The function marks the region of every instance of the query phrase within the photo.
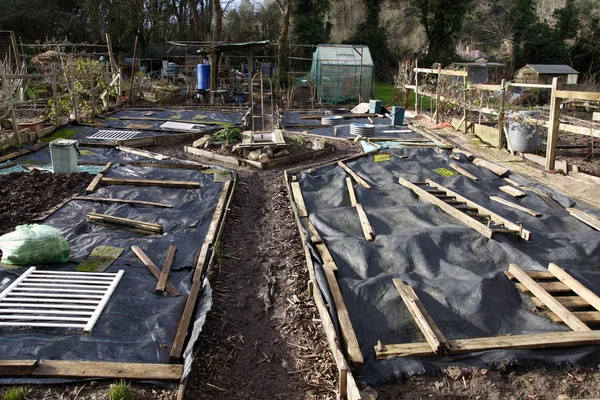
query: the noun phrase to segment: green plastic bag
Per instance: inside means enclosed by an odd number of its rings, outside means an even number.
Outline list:
[[[34,224],[17,226],[13,232],[0,236],[0,250],[2,250],[2,257],[1,262],[5,264],[20,265],[33,265],[59,263],[68,261],[70,258],[70,248],[67,242],[62,236],[59,230],[51,226]]]

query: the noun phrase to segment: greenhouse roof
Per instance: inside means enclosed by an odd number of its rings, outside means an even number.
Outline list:
[[[368,46],[358,45],[323,44],[318,46],[316,51],[313,56],[313,61],[318,61],[323,64],[346,65],[361,65],[361,60],[363,66],[373,66],[373,61]]]

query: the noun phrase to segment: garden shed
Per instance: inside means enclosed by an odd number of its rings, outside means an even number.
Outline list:
[[[318,99],[334,104],[355,100],[363,101],[372,97],[374,82],[374,65],[368,46],[354,45],[324,44],[318,46],[313,56],[310,79],[315,86]]]
[[[554,77],[561,78],[562,83],[568,85],[573,85],[577,84],[579,72],[567,65],[551,64],[528,64],[515,73],[515,82],[520,83],[551,84]]]

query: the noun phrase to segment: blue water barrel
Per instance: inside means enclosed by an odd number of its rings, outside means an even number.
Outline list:
[[[210,90],[210,64],[197,64],[197,90]]]

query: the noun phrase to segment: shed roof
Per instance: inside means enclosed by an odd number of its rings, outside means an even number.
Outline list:
[[[525,66],[534,70],[539,74],[557,75],[574,74],[579,74],[579,72],[575,70],[571,67],[567,65],[562,64],[528,64]]]
[[[363,66],[373,66],[373,62],[370,51],[368,46],[358,45],[323,44],[318,46],[313,56],[313,60],[316,60],[323,64],[346,65],[361,65],[361,60]]]

